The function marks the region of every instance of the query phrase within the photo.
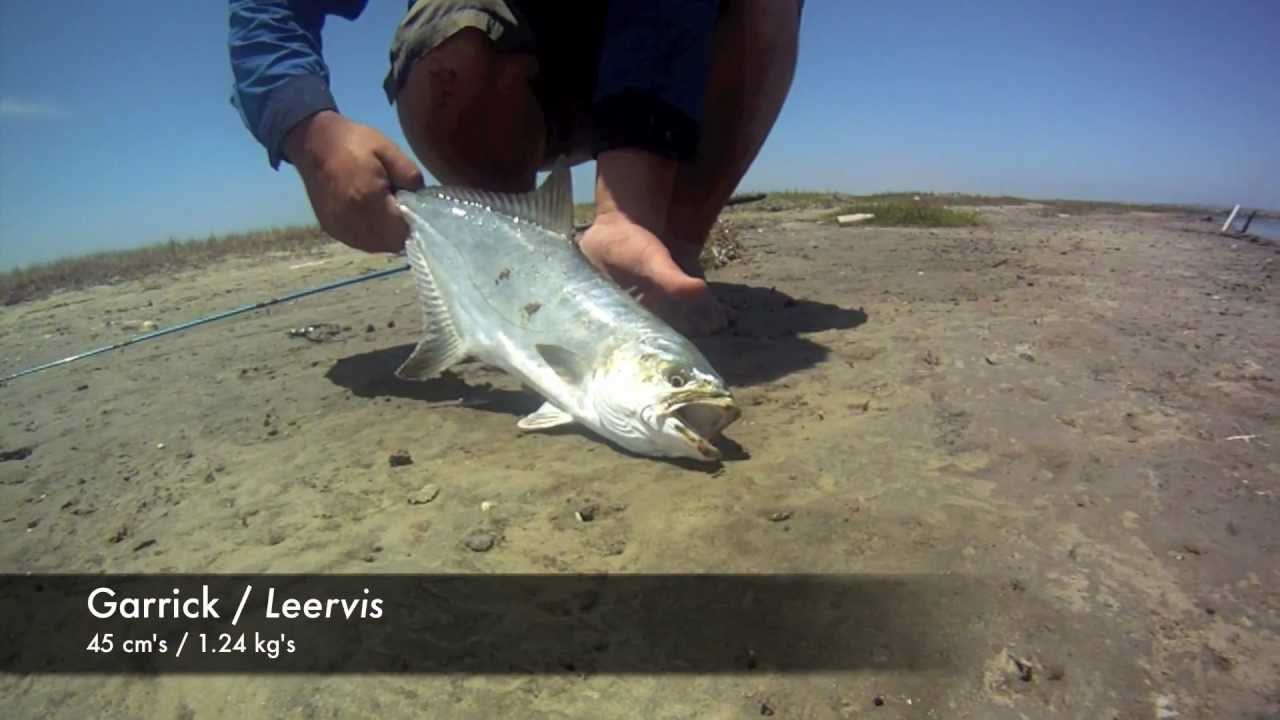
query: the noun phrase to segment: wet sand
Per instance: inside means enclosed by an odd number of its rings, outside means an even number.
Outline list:
[[[806,672],[770,673],[766,656],[737,672],[606,673],[583,668],[556,674],[311,676],[0,677],[9,717],[886,718],[1260,718],[1280,715],[1280,367],[1280,245],[1224,238],[1191,215],[1136,213],[1064,216],[1033,206],[982,208],[984,227],[945,229],[840,228],[815,222],[818,211],[732,210],[743,256],[710,275],[739,318],[733,330],[700,343],[738,395],[745,416],[729,430],[729,459],[717,469],[631,457],[578,430],[522,436],[514,422],[539,403],[502,374],[472,363],[447,378],[416,385],[392,377],[421,330],[408,274],[354,286],[21,379],[1,389],[0,452],[31,448],[27,457],[0,462],[0,567],[4,572],[639,573],[827,573],[861,580],[864,627],[818,609],[856,650],[844,662]],[[0,310],[3,368],[13,370],[136,334],[142,320],[163,325],[398,263],[334,247],[306,255],[229,260],[203,271],[54,296]],[[322,322],[339,326],[320,342],[289,335],[290,330]],[[409,503],[429,483],[439,487],[431,502]],[[466,540],[487,533],[493,546],[478,552]],[[402,449],[413,463],[394,467],[388,458]]]

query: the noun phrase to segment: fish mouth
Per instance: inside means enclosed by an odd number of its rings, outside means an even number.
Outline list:
[[[727,394],[681,396],[668,401],[663,412],[670,420],[672,428],[705,460],[718,460],[721,456],[721,451],[710,442],[741,416],[741,411],[734,403],[733,398]]]

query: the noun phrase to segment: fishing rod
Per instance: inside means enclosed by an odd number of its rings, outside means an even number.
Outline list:
[[[0,386],[17,378],[128,346],[216,321],[327,291],[407,271],[410,266],[406,264],[393,268],[374,272],[330,283],[322,286],[298,291],[278,297],[239,307],[169,327],[160,329],[119,342],[80,353],[21,371],[0,379]]]

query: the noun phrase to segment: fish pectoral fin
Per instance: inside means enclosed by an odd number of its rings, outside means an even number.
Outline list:
[[[518,429],[530,431],[548,429],[574,423],[575,421],[573,417],[549,402],[545,402],[537,411],[520,419],[517,424]]]
[[[535,348],[544,361],[566,382],[572,385],[580,385],[589,373],[589,368],[582,356],[562,346],[557,345],[537,344]]]
[[[408,380],[424,380],[434,376],[463,360],[468,355],[468,347],[459,333],[451,313],[442,295],[420,244],[421,238],[414,228],[406,244],[406,253],[410,262],[422,309],[425,334],[410,356],[396,371],[396,376]],[[412,218],[408,218],[412,229]]]

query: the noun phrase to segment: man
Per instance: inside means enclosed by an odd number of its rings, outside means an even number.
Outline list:
[[[725,325],[725,314],[708,289],[697,258],[715,220],[771,130],[791,84],[796,61],[801,0],[618,0],[576,3],[529,0],[415,0],[395,33],[384,90],[397,109],[405,137],[424,166],[441,182],[505,192],[532,191],[537,173],[563,155],[575,162],[597,159],[596,216],[579,243],[590,262],[679,329],[692,335],[713,332]],[[328,72],[321,55],[321,31],[327,14],[358,18],[368,0],[230,0],[230,54],[235,83],[233,101],[250,131],[266,148],[273,168],[285,159],[298,169],[321,227],[345,245],[371,252],[399,252],[409,232],[392,201],[395,190],[421,188],[424,179],[414,162],[381,133],[340,115],[328,88]]]

